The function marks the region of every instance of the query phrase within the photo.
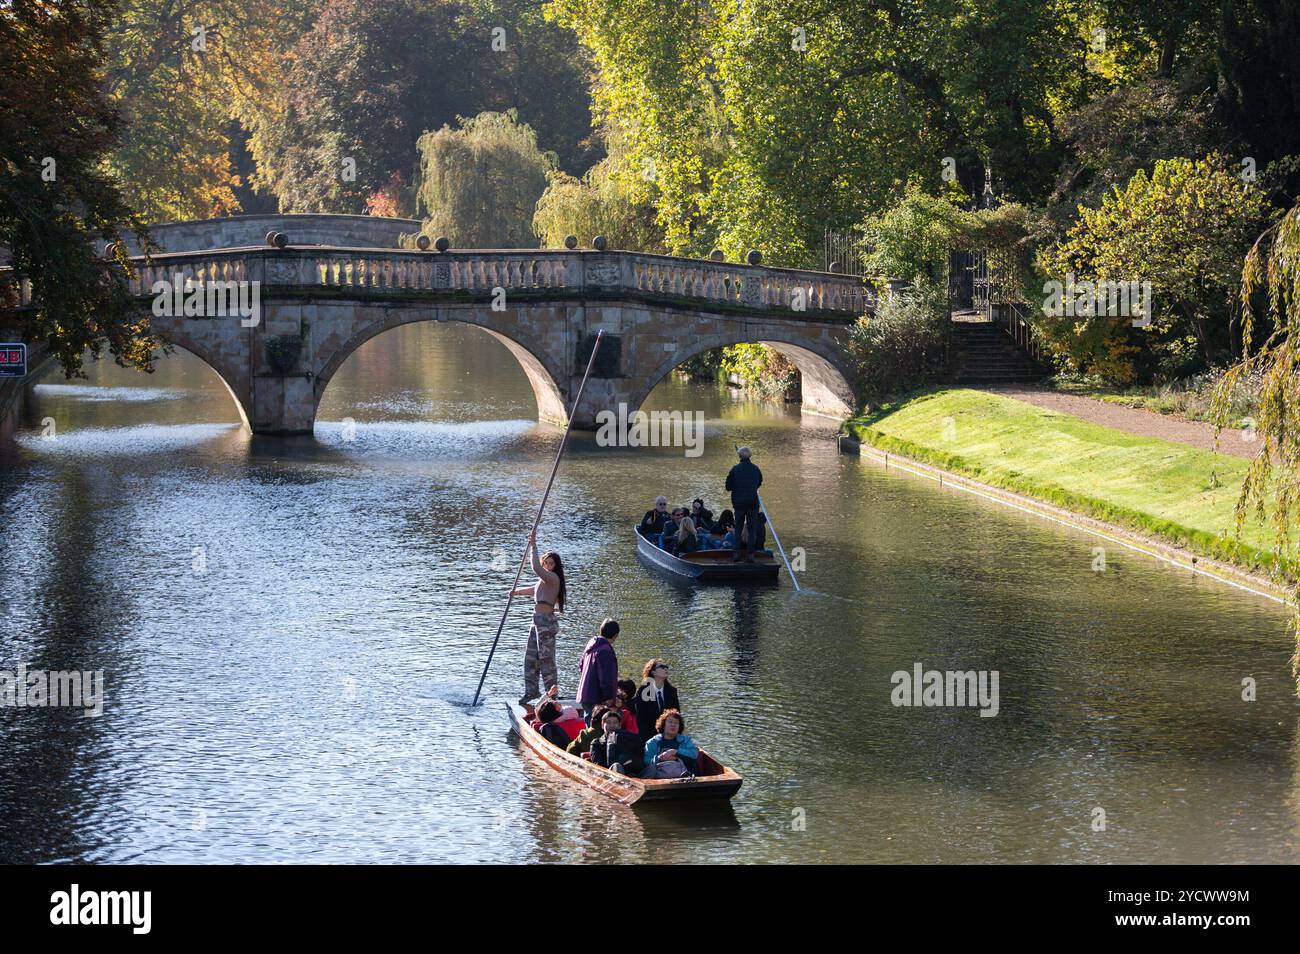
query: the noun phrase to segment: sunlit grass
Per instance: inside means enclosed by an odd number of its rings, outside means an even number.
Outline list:
[[[1244,527],[1239,543],[1233,539],[1234,509],[1249,462],[1174,442],[1131,434],[995,394],[964,389],[940,389],[894,403],[849,424],[850,433],[869,444],[1159,538],[1202,554],[1257,569],[1271,564],[1272,529],[1253,520]]]

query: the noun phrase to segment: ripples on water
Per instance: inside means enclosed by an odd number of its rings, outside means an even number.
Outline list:
[[[538,424],[526,380],[501,345],[472,329],[430,325],[393,331],[365,345],[330,384],[314,438],[272,439],[246,435],[221,384],[195,358],[169,357],[152,378],[97,365],[88,383],[38,385],[16,445],[0,451],[0,667],[105,669],[109,701],[99,720],[56,710],[0,710],[0,861],[983,861],[1296,861],[1300,769],[1283,613],[1270,603],[1110,547],[1107,573],[1091,572],[1093,538],[836,453],[829,429],[781,409],[734,402],[712,389],[667,382],[652,398],[659,406],[707,411],[706,456],[692,460],[666,450],[602,450],[578,433],[557,482],[540,538],[566,556],[571,598],[559,641],[562,686],[573,689],[582,644],[606,614],[623,620],[618,650],[625,674],[653,654],[670,659],[694,737],[743,771],[747,782],[731,806],[627,809],[554,775],[506,737],[503,701],[517,696],[528,607],[515,607],[478,710],[467,708],[560,433]],[[700,494],[716,512],[733,441],[753,444],[783,543],[806,551],[805,596],[791,589],[692,588],[659,577],[636,561],[628,530],[657,491],[683,503]],[[892,707],[890,674],[920,661],[929,669],[999,669],[1002,713]],[[1259,702],[1240,701],[1242,677],[1259,680]],[[1107,831],[1091,830],[1095,808],[1106,810]]]

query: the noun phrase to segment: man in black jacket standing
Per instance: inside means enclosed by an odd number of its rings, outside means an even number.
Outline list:
[[[754,562],[753,554],[757,549],[757,543],[759,507],[758,490],[762,482],[762,471],[750,461],[751,451],[750,447],[740,447],[737,452],[741,460],[730,471],[726,479],[726,489],[730,491],[735,519],[735,531],[736,549],[732,562]]]

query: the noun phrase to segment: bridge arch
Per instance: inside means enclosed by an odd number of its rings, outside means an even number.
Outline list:
[[[494,313],[484,306],[458,309],[390,309],[384,316],[355,328],[349,337],[332,346],[326,343],[316,356],[319,369],[314,380],[315,404],[317,409],[328,385],[345,361],[368,341],[390,330],[412,324],[432,321],[465,324],[485,331],[504,346],[516,360],[529,383],[537,402],[539,420],[562,425],[566,423],[567,413],[565,397],[548,362],[554,363],[554,356],[538,352],[521,341],[523,322],[509,309],[505,312]]]
[[[720,332],[695,339],[667,357],[645,375],[631,393],[630,408],[639,408],[658,384],[679,366],[694,357],[720,348],[747,343],[760,343],[770,346],[797,367],[801,374],[804,411],[845,419],[852,415],[857,400],[851,383],[852,371],[844,351],[838,344],[807,336],[795,340],[794,336],[773,328],[766,328],[754,334],[739,332]]]

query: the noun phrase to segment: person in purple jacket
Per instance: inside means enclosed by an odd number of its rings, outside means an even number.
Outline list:
[[[618,673],[617,660],[613,645],[620,631],[619,623],[612,619],[605,619],[600,625],[598,634],[591,639],[584,649],[581,661],[578,700],[584,711],[589,726],[594,708],[599,703],[609,704],[616,697]]]

